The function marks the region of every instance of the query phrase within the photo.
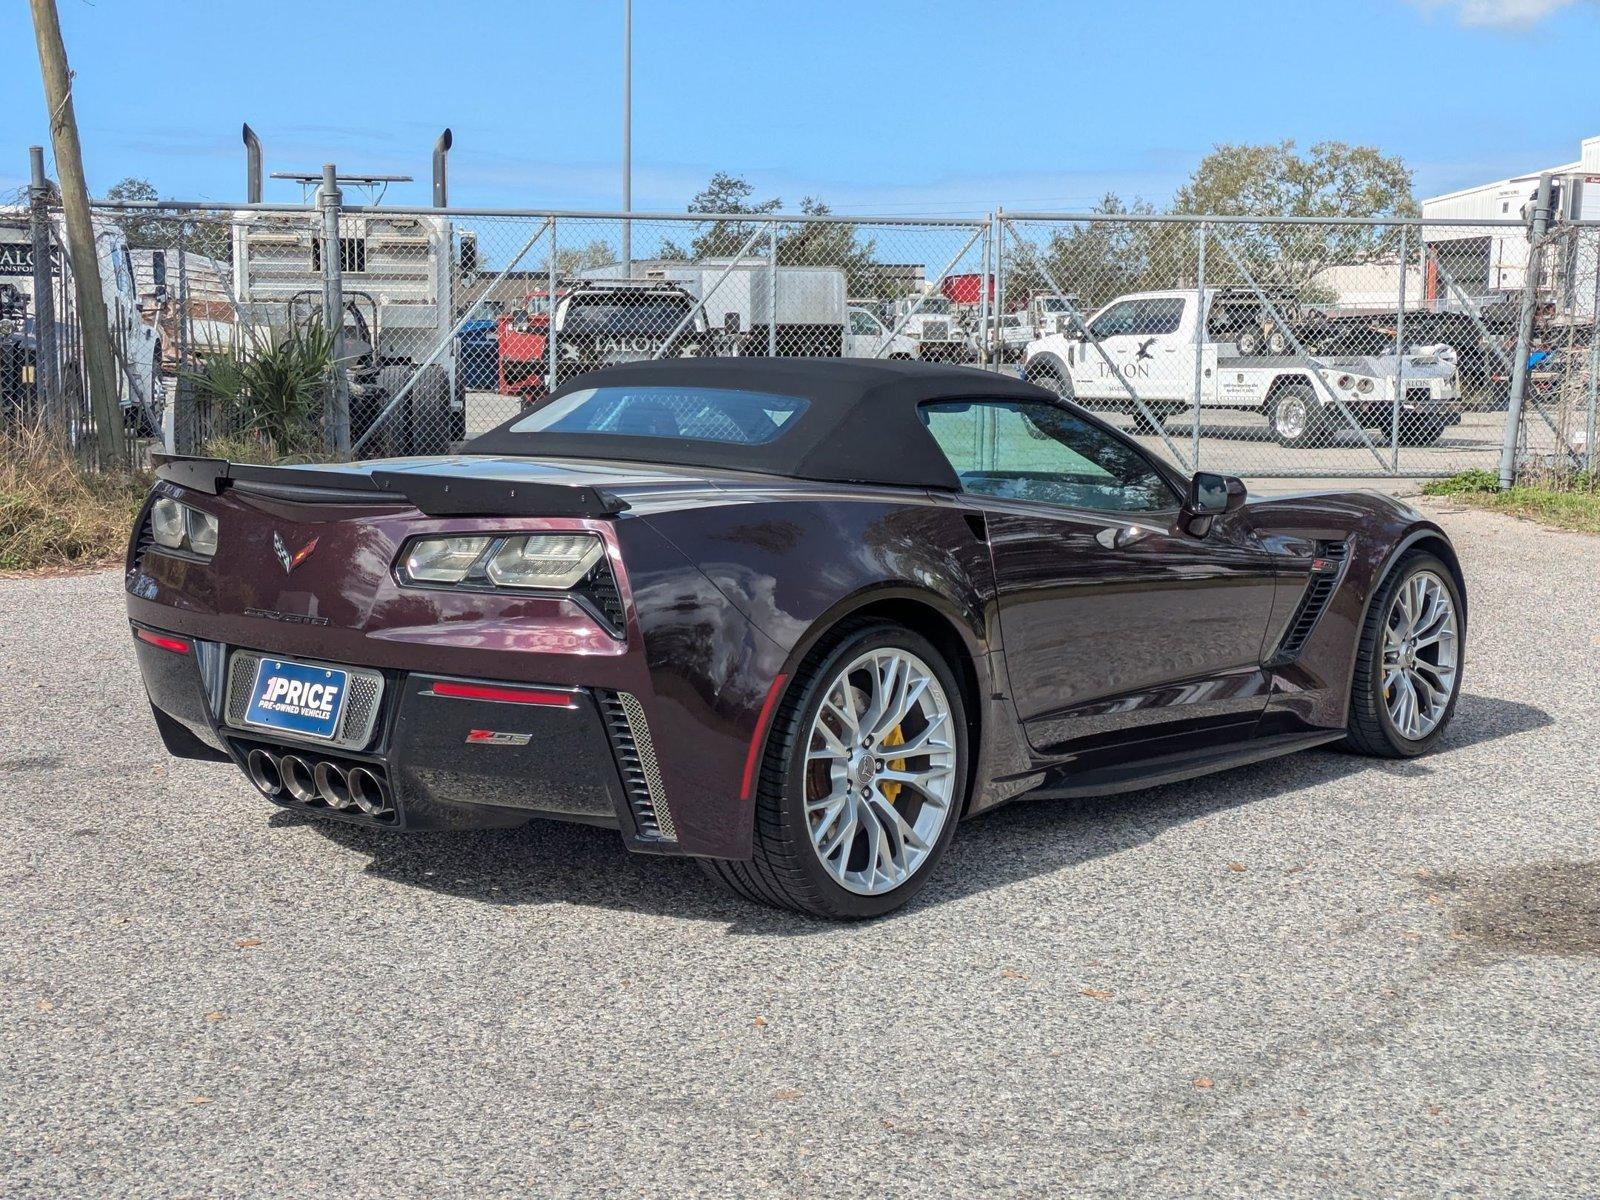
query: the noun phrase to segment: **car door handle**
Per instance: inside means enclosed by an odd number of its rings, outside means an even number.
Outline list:
[[[1098,543],[1108,550],[1122,549],[1146,536],[1149,531],[1136,526],[1128,526],[1103,528],[1095,535]]]

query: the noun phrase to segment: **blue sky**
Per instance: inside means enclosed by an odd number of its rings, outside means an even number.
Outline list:
[[[724,0],[635,0],[634,165],[635,208],[679,210],[714,169],[746,174],[764,195],[818,195],[845,213],[974,213],[993,206],[1082,210],[1108,189],[1163,202],[1214,142],[1336,138],[1373,144],[1407,159],[1421,196],[1573,159],[1581,137],[1600,133],[1594,82],[1600,57],[1600,4],[1587,0],[1240,0],[1232,3],[925,0],[796,0],[773,4]],[[269,172],[337,161],[343,171],[409,172],[419,179],[390,198],[425,200],[431,142],[445,124],[455,129],[451,198],[458,204],[615,208],[618,194],[621,0],[478,0],[471,4],[355,0],[59,0],[91,187],[97,194],[126,174],[147,177],[166,195],[229,201],[243,196],[242,120],[262,134]],[[14,188],[26,172],[26,146],[48,132],[24,4],[10,0],[3,21],[14,70],[0,73],[0,188]],[[299,199],[294,185],[269,182],[268,199]]]

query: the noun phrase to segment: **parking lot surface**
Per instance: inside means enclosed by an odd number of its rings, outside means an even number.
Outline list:
[[[168,760],[147,713],[123,616],[119,574],[0,582],[0,1131],[0,1192],[7,1196],[485,1196],[1594,1195],[1600,1175],[1600,766],[1600,542],[1493,515],[1443,512],[1465,560],[1472,595],[1463,700],[1441,753],[1392,765],[1322,751],[1107,801],[1021,803],[964,826],[925,894],[897,917],[844,928],[759,909],[718,893],[691,863],[627,855],[614,832],[542,823],[511,831],[406,838],[316,822],[273,809],[230,767]]]

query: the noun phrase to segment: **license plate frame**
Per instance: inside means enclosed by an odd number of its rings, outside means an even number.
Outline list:
[[[348,698],[351,672],[341,668],[263,656],[257,662],[255,677],[242,719],[246,725],[290,736],[328,742],[336,741]],[[325,693],[329,687],[336,687],[336,693],[330,700]],[[284,688],[268,687],[279,681],[284,681]]]

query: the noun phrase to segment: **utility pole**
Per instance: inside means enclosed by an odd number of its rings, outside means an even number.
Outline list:
[[[125,448],[114,361],[86,183],[72,97],[72,82],[54,0],[30,0],[63,208],[66,239],[77,295],[79,320],[98,449],[102,466],[108,467],[122,463]]]

